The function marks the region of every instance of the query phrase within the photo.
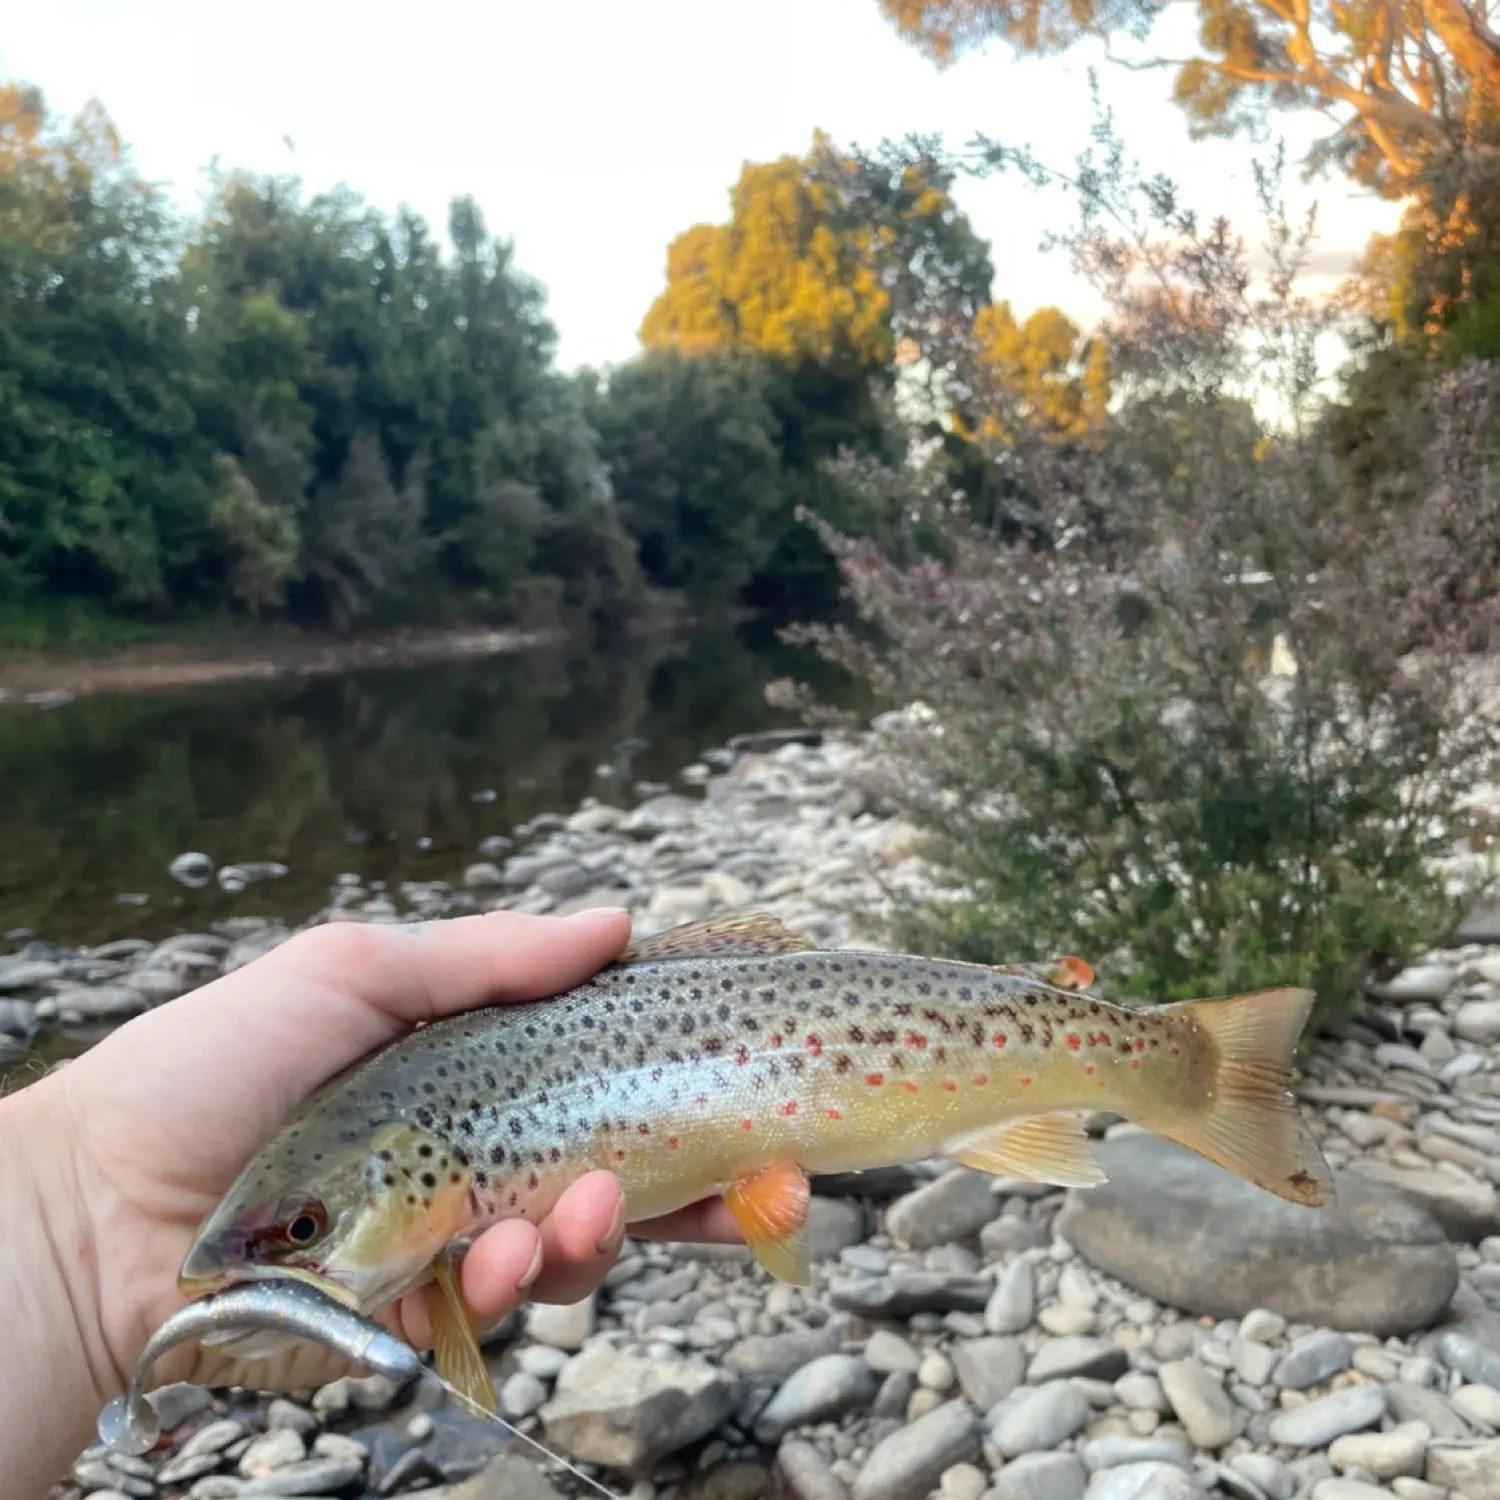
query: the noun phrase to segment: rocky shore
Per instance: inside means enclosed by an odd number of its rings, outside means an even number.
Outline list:
[[[933,1165],[814,1183],[815,1282],[804,1291],[771,1283],[738,1248],[628,1245],[599,1295],[573,1307],[535,1306],[489,1340],[491,1363],[506,1416],[630,1500],[1185,1500],[1218,1495],[1235,1500],[1500,1500],[1500,912],[1477,912],[1441,948],[1379,989],[1347,1033],[1312,1059],[1298,1088],[1340,1184],[1337,1210],[1320,1214],[1281,1205],[1167,1143],[1100,1120],[1107,1186],[1068,1193]],[[501,905],[534,912],[628,905],[640,934],[753,901],[825,945],[869,941],[849,912],[876,913],[883,883],[920,884],[913,833],[879,804],[866,740],[752,736],[684,770],[682,786],[627,811],[594,803],[518,830],[516,849],[498,841],[453,884],[380,889],[345,876],[316,920],[414,920]],[[432,1488],[451,1500],[544,1500],[587,1490],[498,1429],[458,1415],[426,1381],[407,1393],[370,1378],[274,1401],[174,1387],[161,1397],[170,1443],[144,1460],[86,1452],[58,1493],[98,1500],[390,1494]],[[18,1058],[39,1027],[82,1036],[242,965],[288,936],[286,928],[244,920],[215,931],[68,953],[37,943],[0,963],[0,1048]]]

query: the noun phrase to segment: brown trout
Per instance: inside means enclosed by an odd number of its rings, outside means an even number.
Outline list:
[[[1330,1174],[1287,1089],[1290,1064],[1313,997],[1294,988],[1141,1010],[1111,1005],[1089,993],[1094,974],[1080,959],[993,967],[876,952],[816,950],[766,914],[754,911],[687,924],[636,944],[591,979],[555,999],[468,1011],[421,1027],[322,1085],[256,1154],[201,1229],[181,1268],[179,1288],[192,1298],[242,1281],[285,1276],[303,1279],[366,1315],[432,1279],[437,1371],[485,1411],[495,1403],[456,1276],[456,1256],[486,1226],[513,1215],[541,1221],[571,1181],[600,1167],[618,1174],[633,1223],[721,1194],[756,1260],[775,1278],[801,1285],[810,1279],[802,1233],[811,1173],[855,1171],[937,1157],[1005,1177],[1080,1187],[1105,1180],[1083,1129],[1090,1112],[1109,1110],[1294,1203],[1314,1208],[1332,1198]]]

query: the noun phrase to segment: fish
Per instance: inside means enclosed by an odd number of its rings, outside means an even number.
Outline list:
[[[158,1327],[139,1354],[127,1391],[106,1403],[97,1421],[98,1439],[115,1452],[138,1456],[153,1448],[161,1435],[157,1414],[143,1392],[154,1362],[174,1347],[192,1341],[207,1342],[252,1330],[273,1330],[285,1337],[310,1339],[361,1366],[403,1385],[420,1376],[425,1368],[421,1355],[394,1335],[313,1286],[294,1280],[248,1282],[185,1305]]]
[[[430,1282],[436,1371],[480,1410],[494,1412],[495,1396],[458,1278],[463,1251],[488,1225],[513,1216],[541,1222],[573,1180],[600,1167],[618,1175],[632,1224],[720,1195],[757,1263],[774,1279],[801,1286],[811,1281],[804,1233],[812,1174],[867,1170],[934,1158],[1020,1180],[1084,1189],[1106,1180],[1085,1131],[1092,1114],[1107,1110],[1192,1151],[1274,1196],[1313,1209],[1332,1200],[1332,1176],[1287,1086],[1314,995],[1297,987],[1145,1008],[1111,1004],[1092,991],[1093,971],[1082,959],[992,966],[867,950],[822,950],[756,908],[691,922],[634,943],[591,978],[553,999],[475,1009],[422,1025],[320,1086],[257,1151],[200,1228],[180,1268],[179,1289],[189,1297],[261,1277],[300,1278],[365,1315]]]

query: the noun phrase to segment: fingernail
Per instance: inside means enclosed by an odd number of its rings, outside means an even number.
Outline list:
[[[544,1258],[542,1245],[539,1239],[534,1248],[533,1255],[526,1270],[516,1283],[517,1290],[523,1292],[529,1289],[535,1282],[541,1273]]]
[[[577,920],[585,918],[595,918],[605,916],[621,916],[628,915],[627,909],[620,907],[601,906],[587,909],[570,914],[567,920]]]
[[[597,1253],[601,1255],[613,1254],[617,1251],[622,1241],[626,1224],[627,1207],[625,1197],[621,1194],[616,1205],[609,1228],[597,1247]]]

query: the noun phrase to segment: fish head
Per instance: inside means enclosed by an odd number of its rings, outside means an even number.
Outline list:
[[[303,1127],[286,1129],[255,1156],[200,1228],[179,1270],[178,1289],[191,1300],[249,1281],[289,1278],[303,1281],[366,1316],[428,1279],[433,1261],[451,1241],[462,1236],[471,1220],[473,1179],[467,1155],[422,1128],[397,1120],[376,1127],[354,1139],[329,1139]]]

